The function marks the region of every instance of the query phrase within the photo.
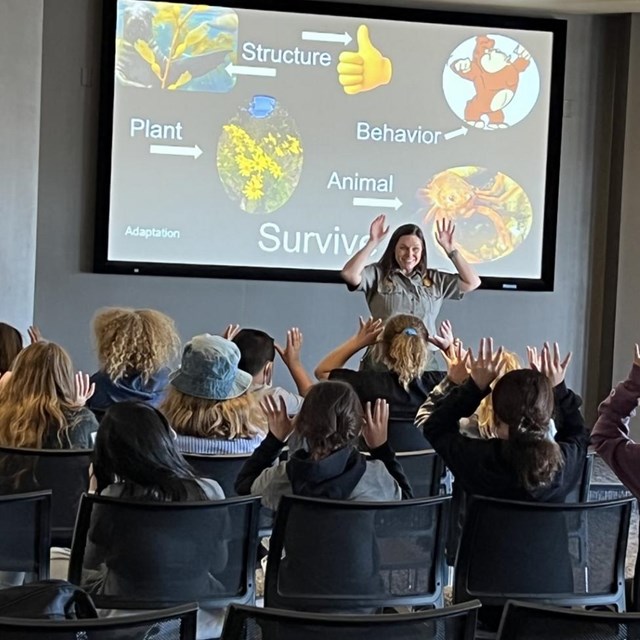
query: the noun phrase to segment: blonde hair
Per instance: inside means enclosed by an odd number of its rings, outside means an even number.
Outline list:
[[[97,312],[93,321],[93,328],[99,362],[101,367],[114,382],[131,371],[141,375],[145,383],[152,375],[164,367],[169,366],[179,353],[180,341],[174,322],[170,317],[159,311],[150,309],[106,308]]]
[[[209,438],[222,438],[231,440],[235,438],[250,438],[260,433],[266,433],[267,427],[266,418],[259,405],[259,394],[252,392],[245,393],[238,397],[224,400],[214,400],[195,397],[183,393],[171,385],[161,409],[176,432],[182,435]]]
[[[494,414],[492,398],[492,394],[488,394],[481,402],[476,413],[478,424],[478,429],[481,437],[487,439],[496,437],[494,420],[493,418]],[[502,369],[499,377],[492,383],[491,387],[494,388],[498,380],[508,373],[522,368],[521,362],[517,354],[513,352],[504,351],[501,359],[502,365]]]
[[[29,346],[19,353],[14,362],[11,376],[0,389],[0,445],[12,447],[33,448],[41,448],[45,436],[50,429],[55,429],[59,443],[63,446],[64,437],[69,445],[68,431],[73,425],[73,420],[69,422],[69,414],[79,409],[75,402],[74,371],[70,357],[64,349],[55,343],[40,341]]]
[[[426,370],[429,360],[428,339],[429,335],[425,325],[418,317],[406,314],[398,314],[390,318],[385,325],[380,341],[375,347],[375,357],[386,365],[389,369],[397,374],[403,387],[407,389],[411,381],[418,377]]]

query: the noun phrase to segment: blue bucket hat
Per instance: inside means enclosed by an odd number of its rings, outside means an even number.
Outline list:
[[[220,336],[205,334],[194,337],[185,345],[182,356],[181,367],[170,376],[171,384],[184,394],[196,397],[213,400],[224,400],[238,397],[248,390],[253,380],[250,374],[239,369],[240,352],[236,344]]]

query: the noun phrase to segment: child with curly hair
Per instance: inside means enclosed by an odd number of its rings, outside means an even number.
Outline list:
[[[88,406],[98,415],[102,415],[111,404],[125,401],[141,401],[157,407],[163,399],[172,363],[179,353],[180,341],[174,322],[171,318],[157,310],[117,308],[99,310],[93,320],[93,329],[100,369],[90,378],[97,388]]]

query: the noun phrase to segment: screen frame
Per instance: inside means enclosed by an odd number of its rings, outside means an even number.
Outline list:
[[[293,7],[287,2],[276,0],[267,7],[259,0],[230,0],[218,3],[204,0],[198,3],[231,8],[400,21],[448,24],[496,29],[512,29],[550,32],[553,36],[548,131],[543,238],[540,278],[516,278],[482,277],[481,288],[493,290],[553,291],[554,286],[564,88],[567,21],[562,19],[529,17],[353,4],[312,0],[302,0]],[[342,283],[338,270],[279,268],[122,261],[108,259],[109,224],[115,73],[115,39],[117,12],[117,0],[103,0],[98,147],[93,266],[94,273],[258,280]]]

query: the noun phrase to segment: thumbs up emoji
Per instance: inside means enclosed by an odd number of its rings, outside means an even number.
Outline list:
[[[357,30],[357,38],[358,52],[345,51],[340,54],[337,69],[339,82],[342,86],[346,94],[351,95],[370,90],[389,83],[392,75],[392,65],[390,60],[382,55],[379,50],[375,48],[370,39],[368,27],[362,24]]]

